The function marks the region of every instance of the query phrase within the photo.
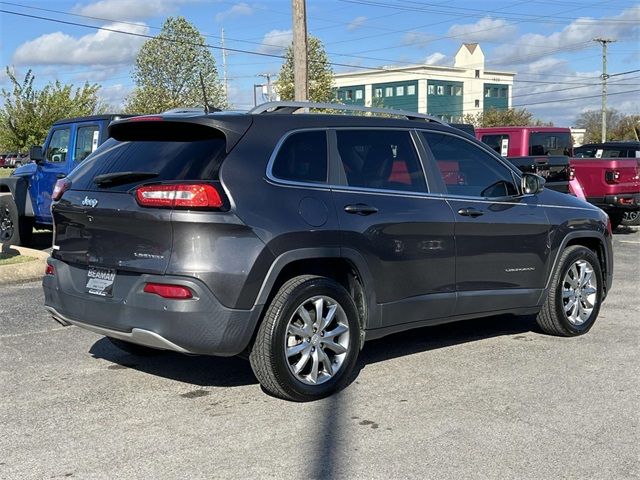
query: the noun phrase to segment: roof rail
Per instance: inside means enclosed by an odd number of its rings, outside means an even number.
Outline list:
[[[409,120],[421,120],[433,122],[444,125],[448,124],[437,117],[410,111],[391,109],[367,107],[355,105],[349,105],[333,103],[319,103],[299,101],[276,101],[274,102],[267,102],[255,107],[248,112],[250,114],[273,113],[292,113],[303,108],[326,109],[331,110],[354,111],[392,115],[403,117]]]
[[[162,112],[163,115],[174,115],[195,114],[202,114],[206,113],[205,109],[200,107],[178,107],[180,108],[175,108]]]

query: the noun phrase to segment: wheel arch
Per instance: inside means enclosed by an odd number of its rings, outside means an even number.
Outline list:
[[[0,195],[11,194],[18,211],[18,214],[22,216],[33,217],[34,215],[33,207],[28,189],[28,183],[26,179],[22,177],[9,177],[0,179]]]
[[[551,280],[556,269],[562,253],[568,247],[577,245],[586,247],[595,253],[599,261],[603,276],[603,293],[606,297],[609,285],[608,280],[612,266],[612,260],[607,253],[606,240],[602,233],[595,231],[579,231],[577,232],[571,232],[565,236],[557,250],[551,269],[549,270],[544,292],[542,297],[540,303],[544,302],[549,290]]]
[[[375,325],[377,311],[372,277],[362,256],[356,251],[335,247],[325,248],[305,248],[286,252],[277,257],[266,276],[256,300],[256,305],[263,307],[268,304],[281,286],[288,280],[296,276],[307,274],[324,276],[334,279],[344,287],[351,295],[357,307],[362,331]]]

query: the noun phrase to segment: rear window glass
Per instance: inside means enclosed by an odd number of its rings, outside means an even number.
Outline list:
[[[72,188],[78,190],[98,190],[92,179],[99,175],[120,172],[150,172],[158,174],[152,179],[144,182],[194,180],[218,180],[219,169],[225,156],[225,138],[209,138],[204,140],[186,141],[118,141],[110,138],[68,176],[72,182]],[[130,189],[136,182],[110,187],[108,191],[125,191]]]
[[[535,156],[538,155],[561,155],[572,156],[573,151],[572,150],[573,143],[570,133],[554,132],[550,133],[538,132],[531,132],[529,139],[529,155]]]

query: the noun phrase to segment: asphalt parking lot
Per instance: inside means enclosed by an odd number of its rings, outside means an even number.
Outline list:
[[[566,340],[540,334],[532,317],[504,316],[418,330],[368,343],[362,353],[357,378],[344,392],[319,402],[304,404],[286,403],[263,394],[246,361],[238,358],[189,357],[171,353],[142,358],[121,352],[102,337],[75,327],[61,327],[44,312],[40,283],[10,286],[0,292],[0,479],[91,478],[374,478],[619,479],[640,477],[640,302],[640,231],[624,227],[615,234],[615,287],[603,306],[598,322],[587,336]]]

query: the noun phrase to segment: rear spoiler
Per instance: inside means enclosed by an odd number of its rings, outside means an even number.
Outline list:
[[[226,141],[226,149],[227,153],[236,145],[252,124],[252,117],[248,115],[221,115],[195,116],[155,115],[139,116],[118,120],[111,123],[108,128],[109,136],[119,141],[197,141],[224,137]]]

